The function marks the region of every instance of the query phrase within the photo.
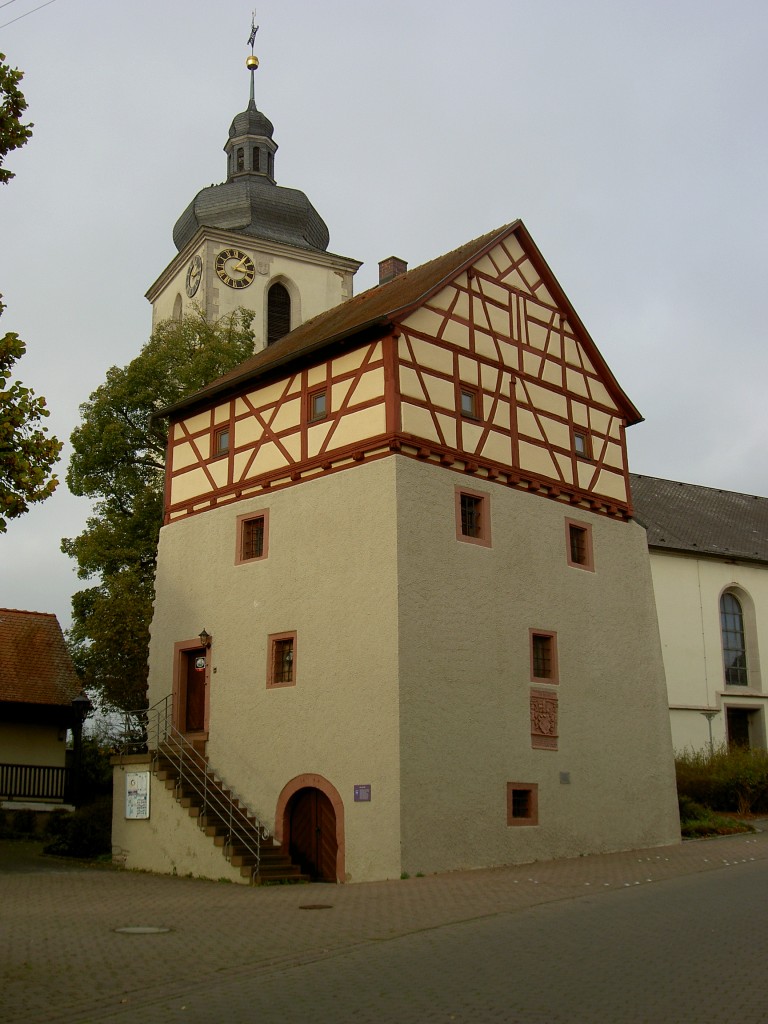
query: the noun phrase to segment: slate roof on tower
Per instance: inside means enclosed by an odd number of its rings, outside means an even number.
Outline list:
[[[516,220],[468,242],[456,249],[354,297],[315,317],[194,394],[161,411],[157,415],[173,414],[191,408],[279,370],[290,364],[365,333],[386,333],[392,326],[415,310],[446,284],[487,252],[504,237],[515,234],[560,308],[564,309],[573,328],[583,342],[603,379],[629,424],[640,422],[643,418],[619,385],[521,220]]]

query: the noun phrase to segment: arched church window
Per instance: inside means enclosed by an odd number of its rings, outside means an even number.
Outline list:
[[[260,151],[258,147],[254,146],[252,156],[252,167],[253,171],[260,171]]]
[[[181,294],[178,292],[175,298],[172,315],[172,319],[179,322],[182,318],[182,301]]]
[[[270,287],[267,300],[267,344],[271,345],[290,331],[291,315],[291,302],[289,293],[285,286],[277,282]]]
[[[244,149],[241,147],[237,149],[236,164],[236,168],[238,172],[244,171]]]
[[[725,685],[748,685],[748,672],[747,667],[743,609],[738,599],[732,592],[726,592],[721,596],[720,603],[721,630],[724,664]]]

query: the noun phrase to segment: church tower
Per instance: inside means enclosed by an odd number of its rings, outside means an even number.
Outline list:
[[[246,62],[251,77],[249,102],[245,110],[233,118],[225,145],[226,181],[200,190],[184,211],[174,226],[173,237],[178,253],[145,294],[153,308],[153,327],[163,319],[178,318],[198,307],[210,319],[216,319],[241,307],[252,310],[255,351],[260,351],[306,321],[353,296],[353,278],[361,262],[327,252],[329,233],[326,225],[303,191],[276,185],[275,173],[276,144],[271,121],[255,106],[254,76],[259,60],[251,53]]]

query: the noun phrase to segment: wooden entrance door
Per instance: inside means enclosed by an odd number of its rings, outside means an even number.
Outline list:
[[[187,732],[202,732],[205,728],[206,665],[206,652],[204,648],[188,650],[184,652],[185,663],[183,667],[184,690],[183,701],[183,707],[184,713],[180,731]]]
[[[335,811],[328,797],[316,788],[302,788],[293,796],[288,807],[289,847],[292,860],[301,865],[302,872],[311,876],[314,880],[336,882],[337,837]]]

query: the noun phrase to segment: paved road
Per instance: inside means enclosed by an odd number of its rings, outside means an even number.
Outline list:
[[[768,1002],[765,959],[768,952],[768,833],[655,850],[367,885],[285,887],[257,890],[216,883],[105,871],[46,869],[18,874],[0,866],[0,1017],[6,1024],[108,1024],[221,1021],[266,1024],[506,1021],[515,1024],[703,1024],[764,1024]],[[125,925],[154,925],[173,929],[159,934],[127,935],[113,930]]]

